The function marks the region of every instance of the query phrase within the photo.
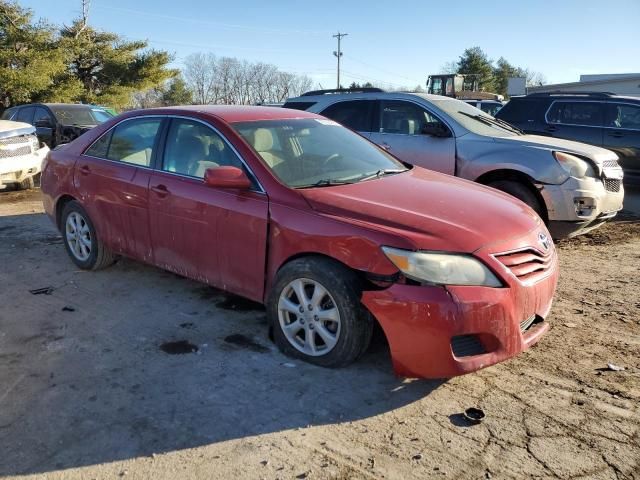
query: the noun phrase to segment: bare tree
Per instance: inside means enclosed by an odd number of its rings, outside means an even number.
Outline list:
[[[218,103],[220,94],[218,80],[218,61],[215,55],[211,54],[195,53],[188,57],[185,61],[184,77],[189,87],[193,92],[195,104],[207,104]]]
[[[281,102],[292,96],[296,96],[312,88],[312,82],[310,78],[279,71],[276,66],[259,62],[253,63],[230,57],[217,58],[212,54],[195,53],[186,58],[184,76],[188,86],[194,95],[194,102],[202,104],[251,104]]]

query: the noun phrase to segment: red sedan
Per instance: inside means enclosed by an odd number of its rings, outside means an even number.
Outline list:
[[[520,201],[490,188],[401,163],[362,137],[319,115],[279,108],[198,106],[137,111],[116,117],[49,155],[41,175],[45,209],[61,232],[70,257],[80,268],[94,270],[111,265],[119,255],[136,259],[265,304],[278,347],[284,352],[322,366],[337,367],[352,363],[368,348],[375,320],[386,333],[396,373],[403,376],[446,377],[467,373],[512,357],[536,342],[545,331],[558,275],[557,257],[549,234],[535,213]]]

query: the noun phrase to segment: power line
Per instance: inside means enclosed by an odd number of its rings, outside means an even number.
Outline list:
[[[333,35],[333,38],[337,38],[338,43],[338,47],[336,52],[335,50],[333,53],[337,58],[337,89],[340,89],[340,61],[341,57],[343,54],[341,50],[341,39],[349,34],[347,33],[341,33],[339,32],[335,35]]]

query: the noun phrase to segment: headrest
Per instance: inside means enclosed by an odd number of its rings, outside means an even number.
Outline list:
[[[254,147],[256,151],[261,152],[270,151],[273,147],[273,138],[271,133],[268,129],[262,128],[257,128],[254,133]]]

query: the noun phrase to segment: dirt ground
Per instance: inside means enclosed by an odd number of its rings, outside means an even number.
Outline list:
[[[155,268],[124,260],[104,272],[79,272],[66,255],[59,236],[43,213],[38,193],[0,192],[0,476],[60,478],[263,478],[267,479],[548,478],[640,479],[640,219],[629,214],[591,234],[558,245],[562,274],[550,320],[552,328],[537,346],[513,360],[470,375],[445,381],[405,380],[394,377],[384,342],[378,340],[360,362],[343,370],[326,370],[283,357],[268,339],[264,311],[257,306]],[[199,351],[171,356],[160,349],[162,343],[188,340]],[[479,425],[468,425],[460,413],[469,406],[481,407],[488,417]],[[53,286],[49,294],[33,295],[29,290]],[[608,370],[607,363],[625,368],[620,371]]]

